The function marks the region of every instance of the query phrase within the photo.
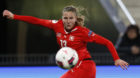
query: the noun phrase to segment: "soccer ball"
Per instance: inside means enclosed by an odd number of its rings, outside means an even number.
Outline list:
[[[73,49],[69,47],[65,47],[61,48],[56,54],[56,58],[55,56],[56,62],[56,64],[60,67],[64,69],[70,69],[76,65],[78,61],[79,57],[78,59],[78,55],[76,51],[76,50]]]

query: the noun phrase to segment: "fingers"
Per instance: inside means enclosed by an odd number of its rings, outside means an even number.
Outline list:
[[[124,65],[120,65],[123,70],[127,69],[125,70],[127,70],[128,66]]]
[[[123,70],[128,68],[124,67],[126,66],[120,65]]]
[[[126,68],[126,71],[129,65],[127,62],[122,63],[124,64],[120,64],[121,67],[124,71]]]
[[[116,66],[120,66],[124,71],[126,68],[126,71],[129,65],[126,61],[119,59],[120,60],[116,60],[115,63]]]

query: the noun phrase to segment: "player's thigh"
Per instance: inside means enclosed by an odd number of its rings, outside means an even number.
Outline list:
[[[84,60],[82,65],[81,66],[80,68],[79,66],[80,70],[79,72],[81,72],[83,78],[95,78],[96,74],[96,65],[93,61],[89,60],[85,61]]]
[[[92,61],[82,61],[82,63],[78,66],[80,67],[75,67],[64,74],[61,78],[95,78],[96,74],[96,66],[94,62]]]

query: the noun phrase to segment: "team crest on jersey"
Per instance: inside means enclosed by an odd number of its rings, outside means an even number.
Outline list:
[[[52,23],[57,23],[59,21],[57,20],[52,20]]]
[[[69,39],[70,41],[74,41],[74,36],[70,35]]]
[[[57,37],[61,37],[61,33],[58,32],[56,35]]]

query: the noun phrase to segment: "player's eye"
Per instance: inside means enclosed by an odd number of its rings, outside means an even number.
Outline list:
[[[73,17],[70,17],[70,19],[73,19]]]
[[[62,18],[65,19],[69,19],[66,17]]]

